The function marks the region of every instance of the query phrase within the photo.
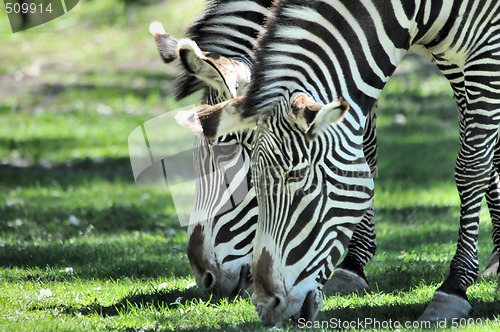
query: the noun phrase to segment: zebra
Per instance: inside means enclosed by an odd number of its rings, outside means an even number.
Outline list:
[[[190,226],[188,234],[188,255],[197,284],[203,291],[224,297],[232,296],[251,288],[251,250],[248,245],[254,237],[257,218],[256,197],[250,182],[239,182],[236,187],[248,187],[249,191],[242,201],[238,202],[238,207],[224,213],[220,218],[202,218],[198,215],[207,215],[207,210],[213,210],[214,205],[227,206],[220,203],[221,197],[233,197],[224,193],[212,194],[216,187],[221,191],[236,186],[229,182],[227,186],[216,186],[212,183],[202,183],[198,180],[195,212],[191,219],[196,225]],[[221,36],[220,27],[235,21],[233,17],[256,6],[252,1],[220,1],[208,6],[209,10],[190,30],[189,34],[193,39],[179,41],[167,34],[159,22],[151,23],[150,32],[154,36],[162,59],[167,63],[177,63],[185,70],[181,78],[177,98],[181,99],[199,89],[205,89],[204,102],[211,105],[216,104],[233,96],[241,94],[236,87],[245,87],[249,79],[245,69],[238,65],[240,61],[250,64],[249,42],[243,43],[237,40],[241,46],[234,51],[223,49],[230,43],[234,50],[235,40],[227,41],[214,38]],[[365,265],[375,252],[373,220],[373,213],[367,214],[366,222],[357,227],[357,240],[353,239],[346,257],[326,286],[329,293],[348,293],[369,289],[363,270]],[[215,182],[222,180],[234,182],[234,177],[221,174],[216,161],[221,154],[219,151],[224,150],[223,160],[242,158],[245,164],[235,164],[235,168],[241,166],[244,167],[231,173],[239,173],[247,179],[251,179],[249,162],[250,157],[252,133],[234,133],[220,139],[209,147],[200,140],[196,141],[195,155],[197,178],[207,180],[203,175],[216,171],[218,175]],[[375,112],[367,121],[367,131],[364,144],[367,157],[373,172],[376,166],[376,153]],[[271,7],[271,1],[260,3],[259,13],[266,17],[270,16],[270,9],[267,13],[262,9]],[[238,22],[255,28],[256,24],[263,21],[258,15],[256,20]],[[235,231],[228,230],[244,220],[246,221],[245,227],[236,227]],[[199,45],[210,52],[210,54],[201,51]],[[221,34],[232,35],[232,30]],[[213,224],[217,224],[217,228],[209,227]],[[236,74],[229,78],[227,73]],[[232,56],[228,58],[219,54]],[[216,84],[212,82],[225,82]]]
[[[251,262],[253,243],[257,220],[257,199],[248,177],[252,135],[252,132],[228,134],[207,145],[204,140],[199,138],[195,140],[194,158],[197,183],[196,196],[188,230],[187,253],[197,285],[205,292],[223,297],[233,297],[238,294],[243,295],[252,287]],[[254,44],[259,34],[263,32],[264,22],[269,15],[273,0],[212,0],[207,3],[204,13],[188,30],[189,39],[178,40],[167,34],[160,22],[153,22],[150,26],[150,32],[154,37],[161,57],[165,63],[174,63],[184,69],[177,86],[177,99],[181,99],[199,90],[203,90],[202,102],[213,105],[243,94],[250,79],[250,70],[253,60]],[[233,160],[242,160],[243,163],[236,162],[227,167]],[[226,167],[222,168],[220,163],[225,163]],[[206,178],[207,174],[214,175]]]
[[[311,0],[306,3],[298,0],[282,0],[259,43],[251,82],[245,97],[239,97],[211,107],[201,106],[189,112],[179,112],[177,121],[190,130],[211,140],[229,132],[250,130],[254,132],[252,156],[252,179],[257,195],[259,214],[253,254],[253,302],[260,319],[267,326],[285,319],[314,319],[322,304],[321,290],[331,271],[342,255],[356,227],[373,204],[373,180],[363,152],[364,127],[369,111],[398,64],[410,48],[437,62],[439,68],[451,82],[459,106],[460,146],[455,169],[455,178],[461,204],[459,236],[449,275],[435,293],[420,319],[433,320],[467,316],[472,308],[465,292],[478,276],[477,241],[480,208],[483,197],[489,197],[490,211],[498,212],[498,172],[500,164],[498,133],[500,115],[495,106],[499,97],[495,73],[500,70],[499,35],[500,2],[492,0],[417,1],[379,0],[344,1],[338,0]],[[499,219],[493,218],[493,242],[497,251],[500,247]],[[446,75],[449,68],[454,75]]]

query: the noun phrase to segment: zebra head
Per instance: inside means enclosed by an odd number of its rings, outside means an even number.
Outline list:
[[[233,296],[252,287],[252,277],[251,270],[253,241],[257,219],[257,203],[255,193],[250,182],[249,171],[252,133],[227,134],[208,144],[205,139],[196,138],[194,153],[194,167],[196,174],[196,195],[188,229],[188,257],[198,286],[205,292],[223,297]],[[181,67],[184,73],[178,85],[178,97],[183,97],[200,89],[204,90],[204,103],[216,104],[237,96],[243,93],[250,79],[250,69],[244,62],[202,51],[194,41],[189,39],[178,40],[167,34],[159,22],[155,22],[150,25],[150,31],[154,38],[162,59],[167,63],[175,63]]]
[[[254,291],[252,299],[261,320],[265,325],[272,325],[281,320],[292,318],[314,319],[322,304],[322,288],[345,249],[356,226],[371,203],[373,195],[373,181],[362,151],[363,130],[350,124],[359,119],[349,111],[349,105],[343,98],[326,105],[318,104],[306,94],[295,94],[287,103],[284,98],[270,109],[252,113],[248,111],[253,100],[238,98],[213,106],[202,106],[192,111],[178,113],[177,122],[197,134],[202,134],[209,139],[214,139],[228,132],[243,130],[254,130],[254,138],[251,158],[253,184],[256,190],[258,205],[258,222],[253,254],[253,273]]]

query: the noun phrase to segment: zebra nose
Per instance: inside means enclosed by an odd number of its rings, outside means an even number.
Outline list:
[[[284,304],[285,302],[283,298],[283,297],[275,295],[269,302],[268,305],[268,309],[275,310],[276,310]]]
[[[205,292],[211,292],[214,288],[216,284],[216,278],[214,273],[210,271],[207,270],[204,274],[203,272],[202,281],[202,287]]]

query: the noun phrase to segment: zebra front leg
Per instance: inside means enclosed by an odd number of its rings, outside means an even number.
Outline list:
[[[376,249],[376,243],[375,226],[373,220],[374,215],[373,205],[365,214],[361,223],[356,228],[348,247],[348,252],[342,263],[337,266],[331,279],[326,282],[323,290],[325,294],[339,294],[362,293],[369,290],[369,285],[364,272],[365,264],[374,256]]]
[[[475,154],[477,160],[468,163],[467,158],[472,158],[472,149],[463,144],[461,150],[470,150],[464,153],[460,153],[457,161],[456,172],[456,180],[461,202],[461,211],[459,235],[456,253],[451,263],[449,275],[442,285],[436,290],[432,299],[419,319],[423,321],[436,321],[455,318],[467,317],[472,309],[466,294],[468,287],[472,285],[476,279],[479,272],[479,268],[477,252],[477,245],[480,209],[482,200],[486,192],[489,180],[489,170],[484,171],[491,163],[491,158],[485,159]],[[473,169],[481,165],[483,169]]]
[[[496,169],[491,172],[490,181],[490,186],[486,194],[486,199],[493,226],[492,235],[495,246],[489,263],[481,275],[497,275],[499,263],[498,246],[500,239],[500,191],[498,175],[500,168],[500,145],[497,141],[493,164]],[[445,77],[449,80],[454,92],[454,98],[457,104],[459,112],[459,125],[460,141],[462,141],[465,124],[463,117],[467,101],[465,91],[465,87],[463,71],[459,66],[452,64],[447,60],[438,56],[434,56],[434,61],[437,65]]]
[[[333,275],[326,283],[323,289],[325,294],[339,294],[362,293],[369,290],[369,285],[364,272],[365,267],[368,261],[372,259],[376,251],[376,237],[374,219],[374,209],[373,204],[365,214],[360,224],[358,224],[349,244],[346,256],[342,262],[336,267]],[[370,116],[367,117],[363,143],[363,149],[365,156],[373,177],[375,177],[376,173],[377,157],[376,114],[378,107],[377,101],[371,110]]]

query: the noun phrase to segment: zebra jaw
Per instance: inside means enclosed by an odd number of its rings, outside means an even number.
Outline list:
[[[336,124],[343,120],[344,117],[350,107],[347,101],[346,101],[341,97],[336,101],[325,105],[318,103],[308,96],[304,94],[300,94],[291,102],[292,113],[302,126],[306,133],[306,136],[309,140],[314,138],[332,124]]]

